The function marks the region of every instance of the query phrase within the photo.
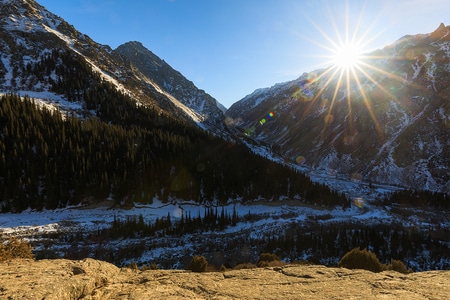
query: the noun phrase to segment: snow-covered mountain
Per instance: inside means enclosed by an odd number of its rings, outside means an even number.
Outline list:
[[[450,192],[450,26],[441,25],[432,33],[403,37],[393,44],[369,54],[366,59],[354,73],[349,73],[349,82],[344,72],[343,77],[332,68],[306,73],[293,81],[277,84],[272,87],[257,90],[231,106],[226,115],[230,123],[252,138],[272,145],[272,149],[284,156],[287,160],[309,167],[322,170],[333,176],[351,179],[393,184],[415,189]]]
[[[332,175],[350,179],[392,184],[413,188],[449,192],[450,188],[450,114],[449,109],[450,47],[449,28],[442,24],[433,33],[404,37],[392,45],[370,54],[371,58],[348,84],[330,69],[306,73],[295,80],[258,90],[236,103],[224,114],[224,107],[204,91],[200,90],[190,81],[138,42],[129,42],[113,50],[108,46],[97,43],[33,0],[0,0],[0,93],[18,93],[40,99],[42,104],[82,116],[99,115],[95,108],[85,106],[83,85],[89,86],[92,80],[107,82],[118,91],[133,98],[137,104],[152,107],[163,113],[197,124],[206,130],[222,136],[229,134],[224,124],[237,127],[250,138],[261,141],[289,161],[325,171]],[[72,55],[72,63],[83,64],[80,69],[95,75],[71,84],[68,88],[64,88],[64,74],[74,75],[79,70],[63,64]]]
[[[143,84],[148,84],[148,79],[152,80],[150,84],[155,84],[165,90],[172,96],[179,100],[183,104],[198,113],[202,120],[218,123],[217,125],[223,124],[225,107],[204,91],[199,89],[179,72],[175,70],[168,64],[142,45],[141,43],[135,41],[126,43],[118,47],[115,52],[122,56],[128,67],[136,73]]]
[[[169,65],[138,43],[130,42],[114,50],[108,46],[97,43],[88,36],[78,31],[61,18],[53,14],[33,0],[0,0],[0,93],[14,92],[40,99],[48,105],[57,106],[60,110],[74,112],[80,115],[95,114],[95,110],[85,111],[81,89],[74,92],[81,96],[71,100],[67,95],[57,92],[54,86],[61,80],[58,70],[62,60],[50,62],[54,57],[52,51],[72,53],[90,66],[92,72],[100,76],[101,80],[111,83],[117,90],[132,97],[138,104],[156,108],[165,113],[196,123],[202,128],[221,133],[224,127],[223,106],[205,92],[199,90],[180,73],[172,69]],[[38,65],[45,65],[45,73],[34,74]]]

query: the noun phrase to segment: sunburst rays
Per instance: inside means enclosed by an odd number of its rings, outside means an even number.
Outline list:
[[[267,121],[274,115],[278,116],[278,107],[289,107],[288,102],[301,100],[302,105],[292,106],[290,113],[292,120],[304,120],[319,116],[323,119],[322,126],[317,133],[322,140],[334,141],[340,133],[333,130],[338,128],[336,122],[346,122],[341,137],[345,145],[353,144],[358,134],[367,134],[364,128],[365,133],[358,132],[362,121],[367,128],[374,128],[374,133],[369,133],[371,138],[382,140],[385,134],[380,118],[386,111],[386,99],[401,105],[404,101],[398,98],[398,93],[390,89],[392,82],[396,82],[400,85],[405,85],[405,76],[395,72],[392,67],[396,60],[412,59],[407,57],[395,57],[388,51],[381,50],[373,51],[372,46],[378,37],[385,32],[387,28],[378,28],[379,20],[374,20],[369,25],[363,8],[355,14],[350,15],[349,0],[346,4],[345,16],[340,23],[337,23],[329,6],[329,20],[332,27],[320,26],[305,14],[304,16],[318,32],[314,38],[308,37],[297,31],[295,35],[315,46],[318,54],[311,57],[322,59],[320,65],[315,65],[316,69],[305,76],[300,77],[289,96],[271,108],[269,114],[264,112],[259,122],[246,131],[246,135],[254,135],[257,127],[266,126]],[[340,101],[345,101],[347,111],[341,110]],[[361,115],[353,115],[366,109],[366,119]],[[421,89],[421,85],[408,81],[409,85]],[[297,163],[303,163],[306,159],[300,155]],[[366,135],[363,139],[370,137]]]
[[[368,47],[380,33],[373,34],[373,29],[374,23],[364,30],[362,28],[362,20],[364,16],[364,6],[356,18],[356,22],[349,22],[354,20],[349,15],[349,2],[346,0],[346,12],[344,25],[339,26],[336,22],[329,8],[329,19],[333,27],[334,37],[309,18],[310,22],[317,30],[327,43],[322,43],[316,40],[309,40],[314,44],[325,50],[328,54],[321,56],[325,59],[322,65],[328,66],[322,73],[318,75],[317,80],[323,79],[325,82],[320,89],[315,95],[312,101],[319,100],[326,89],[334,86],[329,106],[324,118],[324,126],[322,132],[324,135],[329,125],[334,121],[333,109],[338,98],[346,99],[348,110],[348,120],[351,131],[353,126],[352,105],[355,98],[361,98],[379,135],[383,135],[381,127],[374,110],[374,105],[368,96],[363,80],[370,83],[381,90],[388,97],[396,101],[396,97],[382,86],[373,74],[379,74],[390,79],[401,82],[404,79],[399,76],[388,72],[378,67],[375,62],[384,59],[390,59],[391,57],[363,54],[369,51]],[[355,24],[353,27],[349,23]],[[304,114],[309,113],[306,110]]]

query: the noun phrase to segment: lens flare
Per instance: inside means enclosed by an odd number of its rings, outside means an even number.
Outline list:
[[[355,198],[354,198],[353,202],[354,206],[355,206],[361,209],[366,206],[366,202],[363,198],[359,197]]]
[[[262,125],[266,124],[267,121],[275,116],[275,113],[272,111],[270,112],[266,115],[267,119],[266,118],[262,118],[259,122],[260,125]]]
[[[362,181],[363,177],[360,173],[356,172],[354,172],[353,174],[352,172],[351,179],[352,181],[357,182],[358,182]]]
[[[182,207],[177,207],[173,210],[172,215],[177,218],[181,218],[183,215],[183,211]]]
[[[307,79],[308,83],[315,83],[319,78],[316,72],[312,72],[307,75]]]
[[[324,118],[324,122],[327,124],[331,124],[334,120],[334,116],[330,114],[326,115]]]
[[[301,156],[297,156],[295,160],[297,164],[304,164],[306,161],[305,157],[300,155]]]
[[[249,136],[253,136],[255,132],[255,127],[253,126],[251,127],[246,129],[245,131],[245,135]]]
[[[205,171],[206,167],[204,163],[198,163],[196,167],[197,172],[201,172]]]
[[[329,100],[326,98],[325,98],[321,100],[320,107],[323,109],[329,106]]]

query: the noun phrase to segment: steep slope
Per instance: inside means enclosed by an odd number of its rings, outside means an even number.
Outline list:
[[[154,81],[148,84],[152,80],[147,78],[137,69],[129,69],[129,60],[125,60],[108,46],[99,44],[94,41],[86,35],[79,32],[72,26],[59,17],[50,12],[33,0],[1,0],[0,5],[0,13],[1,17],[0,26],[0,93],[14,92],[39,98],[66,111],[75,112],[80,115],[96,114],[95,110],[85,111],[83,92],[83,84],[74,84],[71,91],[63,93],[55,86],[61,79],[62,74],[58,70],[62,61],[55,61],[52,52],[67,52],[79,57],[90,66],[90,72],[98,74],[102,80],[114,86],[116,90],[133,98],[138,104],[155,108],[181,119],[196,123],[203,128],[210,129],[210,127],[201,124],[207,119],[213,124],[222,124],[223,116],[212,110],[199,110],[202,100],[196,98],[199,94],[193,94],[191,102],[182,103]],[[32,72],[38,64],[45,64],[45,73]],[[188,81],[180,75],[171,82],[175,86],[181,84],[175,81],[181,79]],[[218,104],[210,96],[207,100],[214,104]],[[188,88],[196,88],[193,84]],[[165,64],[168,69],[175,71]]]
[[[353,179],[400,185],[415,189],[450,192],[450,101],[448,80],[450,76],[450,42],[448,37],[450,28],[441,24],[437,30],[430,34],[403,37],[392,45],[368,55],[369,59],[356,72],[351,74],[349,83],[331,68],[303,74],[298,79],[256,91],[233,105],[226,113],[227,118],[233,120],[232,124],[253,138],[271,144],[273,149],[293,162],[325,171],[330,175]]]
[[[223,128],[224,122],[224,118],[223,113],[226,109],[213,98],[203,90],[199,90],[192,82],[187,79],[179,72],[175,70],[163,60],[144,47],[140,42],[129,42],[120,46],[114,51],[120,55],[127,64],[128,68],[132,70],[136,73],[140,73],[139,79],[143,85],[147,84],[159,86],[184,105],[197,113],[202,121],[211,123]]]

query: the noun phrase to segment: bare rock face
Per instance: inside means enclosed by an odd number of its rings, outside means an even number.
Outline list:
[[[28,260],[14,260],[0,264],[0,299],[73,299],[85,298],[90,299],[96,290],[108,284],[111,279],[115,278],[120,271],[120,269],[111,264],[91,259],[76,261],[57,259],[59,260],[44,260],[40,261]]]
[[[391,271],[376,273],[363,270],[353,270],[320,266],[290,265],[282,267],[225,271],[227,272],[193,273],[188,271],[170,270],[155,270],[141,271],[124,268],[120,269],[111,264],[91,259],[76,261],[59,259],[55,260],[17,260],[0,263],[0,299],[179,299],[448,299],[450,292],[450,271],[433,271],[409,274],[407,275]]]
[[[441,40],[450,41],[450,36],[449,34],[450,30],[450,26],[445,27],[444,23],[440,23],[440,25],[435,31],[431,33],[431,37],[435,40]]]

